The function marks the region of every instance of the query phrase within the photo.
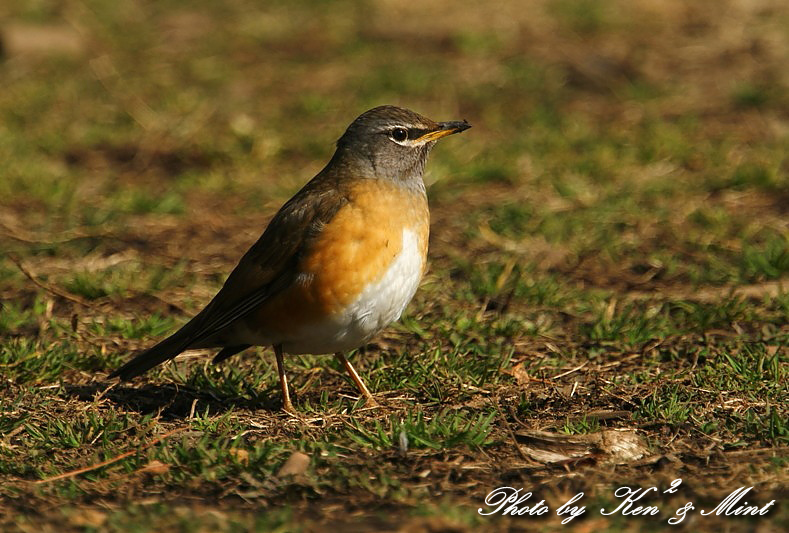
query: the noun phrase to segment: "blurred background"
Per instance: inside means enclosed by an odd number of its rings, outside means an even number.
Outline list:
[[[740,485],[756,483],[762,504],[786,488],[785,460],[775,457],[789,439],[786,381],[789,329],[789,3],[785,0],[402,0],[352,1],[2,0],[0,12],[0,406],[10,406],[0,414],[0,527],[25,512],[58,529],[65,515],[74,528],[115,524],[124,531],[150,513],[154,531],[169,522],[194,532],[205,517],[227,527],[226,504],[249,510],[238,528],[267,530],[305,515],[336,523],[367,513],[369,530],[380,530],[381,516],[405,530],[450,531],[404,527],[415,513],[491,525],[476,512],[485,494],[499,485],[543,487],[550,505],[583,491],[609,504],[615,487],[680,477],[711,502]],[[256,357],[252,350],[219,368],[194,355],[105,393],[104,377],[133,352],[172,331],[209,300],[279,206],[329,161],[335,142],[355,116],[382,103],[407,107],[436,120],[467,119],[474,128],[435,147],[426,174],[432,215],[430,270],[406,315],[353,361],[368,384],[393,411],[354,410],[351,387],[328,359],[294,358],[287,363],[297,403],[314,425],[280,415],[272,357]],[[605,427],[627,429],[648,441],[654,461],[628,467],[569,460],[557,468],[526,457],[513,441],[513,427],[587,435]],[[308,483],[270,485],[294,449],[309,455]],[[122,456],[127,459],[58,484],[22,484]],[[613,523],[599,516],[583,524],[604,531]],[[401,431],[412,439],[408,456],[397,449]],[[163,431],[190,430],[162,444]],[[167,502],[193,507],[175,513]]]
[[[718,283],[773,278],[786,271],[787,152],[789,124],[789,9],[781,0],[681,1],[618,0],[358,2],[60,1],[5,1],[0,8],[2,48],[0,110],[0,223],[6,237],[37,240],[27,232],[107,232],[121,226],[154,247],[163,226],[181,232],[168,243],[172,257],[192,257],[214,238],[197,235],[207,227],[239,241],[237,248],[220,244],[231,262],[256,236],[275,208],[328,161],[333,143],[357,114],[379,104],[399,104],[438,120],[468,118],[475,130],[436,149],[428,174],[435,217],[434,231],[439,257],[464,241],[478,241],[471,249],[513,249],[528,260],[600,283],[636,283],[643,278]],[[768,255],[750,262],[748,254]]]

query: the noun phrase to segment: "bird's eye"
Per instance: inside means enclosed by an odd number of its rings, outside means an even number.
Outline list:
[[[403,128],[396,128],[391,131],[390,135],[393,140],[397,142],[401,142],[405,141],[408,137],[408,131]]]

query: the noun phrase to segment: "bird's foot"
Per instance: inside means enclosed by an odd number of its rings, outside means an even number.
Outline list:
[[[369,396],[365,398],[365,402],[364,407],[366,409],[378,409],[382,408],[382,405],[378,402],[371,396]]]

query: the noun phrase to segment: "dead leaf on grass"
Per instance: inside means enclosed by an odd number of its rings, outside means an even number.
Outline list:
[[[501,371],[504,373],[510,375],[514,378],[517,384],[522,387],[527,387],[531,379],[528,373],[525,368],[524,364],[522,362],[515,365],[510,369],[505,369]]]
[[[586,459],[597,459],[604,463],[623,464],[638,460],[645,456],[649,453],[644,439],[634,430],[606,430],[595,433],[576,435],[570,435],[534,430],[522,430],[515,433],[522,451],[533,459],[545,463],[556,463]]]
[[[158,460],[152,460],[139,470],[138,472],[153,475],[162,475],[168,473],[171,466]]]
[[[286,476],[292,476],[296,477],[304,474],[309,466],[310,460],[309,456],[300,452],[293,452],[276,474],[277,478],[282,478]]]

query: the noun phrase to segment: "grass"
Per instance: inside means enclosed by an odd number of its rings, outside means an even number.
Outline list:
[[[503,485],[533,490],[554,509],[578,491],[587,493],[590,514],[581,525],[603,530],[662,529],[674,499],[660,497],[661,519],[600,515],[594,510],[617,505],[613,490],[623,485],[647,487],[681,476],[686,499],[708,509],[740,485],[755,486],[748,500],[764,504],[785,494],[788,440],[789,252],[785,65],[789,55],[784,4],[682,8],[650,2],[568,0],[487,6],[461,1],[449,12],[436,3],[406,5],[299,2],[160,3],[95,1],[68,4],[12,1],[0,8],[2,51],[0,108],[0,529],[98,531],[314,531],[336,526],[359,530],[560,530],[560,519],[479,516],[486,493]],[[358,113],[382,103],[400,104],[441,120],[467,118],[475,128],[436,147],[426,174],[432,217],[430,269],[403,319],[349,356],[384,408],[367,410],[338,363],[329,356],[288,357],[286,365],[300,419],[282,414],[271,350],[251,349],[216,367],[206,353],[189,354],[130,383],[110,385],[105,376],[136,351],[167,335],[203,307],[276,209],[329,159],[333,142]],[[522,434],[535,430],[590,439],[607,430],[635,430],[648,456],[611,466],[599,449],[569,461],[551,462],[523,446]],[[759,519],[695,516],[695,529],[786,529],[786,505]],[[79,44],[36,51],[7,35],[41,25]],[[281,470],[296,453],[309,459],[291,476]]]
[[[491,422],[496,413],[481,414],[472,419],[457,412],[440,412],[431,420],[426,420],[423,413],[417,413],[415,417],[409,413],[404,419],[399,420],[394,416],[390,417],[387,425],[379,420],[374,420],[371,427],[366,428],[354,422],[347,436],[358,444],[379,449],[398,449],[404,454],[411,448],[427,448],[437,450],[450,449],[462,446],[479,447],[489,444],[488,440]]]

